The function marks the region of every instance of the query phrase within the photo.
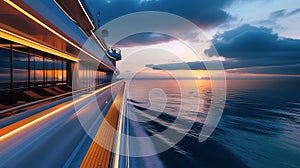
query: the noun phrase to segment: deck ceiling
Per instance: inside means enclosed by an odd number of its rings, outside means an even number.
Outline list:
[[[53,50],[58,51],[51,54],[53,54],[73,61],[77,59],[78,55],[82,50],[82,46],[65,33],[42,16],[29,6],[23,1],[15,0],[10,1],[0,1],[1,10],[0,11],[0,34],[4,39],[3,34],[10,34],[5,37],[9,40],[29,46],[35,49],[37,44],[45,47],[36,48],[49,53],[52,53],[48,51]],[[115,68],[110,62],[106,61],[100,61],[103,66],[109,68],[106,70],[114,70]],[[33,42],[34,45],[26,45],[29,43],[23,43],[25,40]],[[50,50],[42,50],[48,47]],[[88,51],[84,51],[89,55],[91,55]],[[86,29],[93,28],[89,25],[91,27],[86,27]],[[21,38],[16,42],[17,37]],[[82,13],[79,15],[83,16]],[[12,35],[14,38],[12,39]]]
[[[55,34],[39,24],[31,18],[27,16],[23,13],[19,11],[4,1],[0,1],[1,10],[0,11],[0,28],[9,32],[25,38],[48,47],[64,53],[74,57],[79,53],[79,50]],[[16,1],[16,4],[33,16],[55,31],[63,36],[68,38],[68,36],[55,27],[45,19],[43,18],[21,1]],[[75,44],[77,42],[71,41]]]
[[[89,17],[83,6],[83,5],[80,0],[76,0],[72,1],[68,0],[54,0],[62,9],[82,30],[89,36],[91,35],[91,31],[95,29],[94,25],[93,25],[92,21]]]

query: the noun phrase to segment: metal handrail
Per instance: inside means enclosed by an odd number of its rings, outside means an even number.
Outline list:
[[[124,129],[128,130],[128,129],[127,121],[125,121],[127,117],[127,108],[126,83],[125,84],[123,93],[122,104],[120,110],[120,111],[116,133],[120,133],[115,135],[117,136],[116,138],[120,140],[122,140],[122,133]],[[127,154],[126,159],[126,163],[125,164],[127,168],[129,167],[128,146],[128,135],[125,135],[125,143],[124,140],[121,144],[121,142],[117,142],[118,144],[114,143],[113,151],[113,155],[111,159],[110,166],[111,168],[115,168],[117,164],[118,166],[119,168],[120,166],[120,155],[122,148],[122,143],[126,145],[126,152]],[[119,151],[116,150],[118,150],[117,145],[119,145]],[[122,123],[120,123],[121,117],[122,119]],[[128,134],[128,133],[129,132],[125,133]],[[115,142],[117,141],[113,141]]]

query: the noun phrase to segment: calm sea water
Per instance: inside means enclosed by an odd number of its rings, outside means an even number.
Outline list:
[[[199,95],[203,104],[199,108],[189,109],[184,109],[186,113],[199,113],[196,121],[187,135],[178,143],[167,151],[157,154],[163,166],[168,167],[300,167],[300,80],[233,80],[227,81],[227,96],[226,103],[222,117],[217,127],[210,138],[204,142],[198,142],[198,137],[208,110],[211,98],[211,92],[210,81],[204,80],[198,80],[196,84],[200,95],[196,94],[195,88],[182,90],[176,82],[171,80],[137,80],[131,82],[129,86],[129,93],[128,97],[129,109],[138,113],[145,113],[149,112],[149,106],[153,109],[163,109],[163,113],[153,119],[139,122],[148,135],[153,135],[158,134],[170,126],[178,114],[182,93],[189,97],[191,104]],[[170,139],[162,137],[161,143],[169,143]],[[156,143],[155,148],[160,148]],[[191,81],[184,81],[183,82],[188,83]]]

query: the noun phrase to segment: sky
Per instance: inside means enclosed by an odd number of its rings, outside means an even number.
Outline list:
[[[140,33],[128,37],[118,42],[115,46],[121,48],[123,59],[117,64],[123,77],[138,74],[159,76],[161,70],[171,73],[177,72],[182,75],[186,71],[193,71],[192,75],[207,77],[205,65],[213,65],[217,62],[222,62],[227,77],[233,78],[262,77],[296,77],[300,76],[300,33],[299,29],[300,25],[300,1],[296,0],[287,0],[283,1],[277,0],[197,0],[112,0],[100,1],[86,0],[89,9],[96,19],[100,19],[100,26],[104,25],[122,16],[136,12],[149,11],[159,11],[166,12],[177,15],[190,21],[198,27],[202,34],[201,38],[196,40],[195,31],[190,29],[186,30],[184,38],[180,40],[165,34],[155,33],[151,32],[145,33]],[[185,43],[200,44],[198,48],[201,54],[196,54]],[[184,26],[170,28],[170,31],[184,32]],[[120,31],[131,27],[126,25],[124,28],[119,28]],[[212,71],[218,71],[218,69],[209,69]],[[100,10],[100,16],[96,15]]]

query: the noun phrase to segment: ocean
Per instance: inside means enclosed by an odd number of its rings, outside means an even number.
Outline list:
[[[184,114],[193,113],[197,113],[197,119],[193,118],[185,117],[186,122],[196,120],[188,132],[179,142],[172,146],[172,138],[161,135],[158,142],[152,143],[157,152],[160,151],[161,144],[169,144],[170,148],[155,155],[160,160],[162,167],[259,167],[300,167],[300,80],[227,80],[227,87],[225,105],[222,116],[216,128],[210,137],[205,142],[199,142],[198,138],[209,109],[211,100],[211,84],[209,80],[196,80],[197,89],[180,88],[178,81],[170,80],[132,80],[128,86],[128,105],[129,113],[134,113],[140,116],[138,123],[145,131],[148,137],[159,134],[170,127],[177,117],[179,110],[183,110]],[[188,108],[180,109],[182,94],[188,99],[189,103],[198,103],[193,100],[200,100],[199,108]],[[134,166],[139,167],[139,162],[135,162],[132,158]],[[185,80],[180,82],[185,83],[196,82],[194,81]],[[142,160],[147,160],[147,158],[153,158],[153,156],[147,156]],[[176,132],[182,133],[181,127]],[[148,150],[142,148],[139,150]]]

